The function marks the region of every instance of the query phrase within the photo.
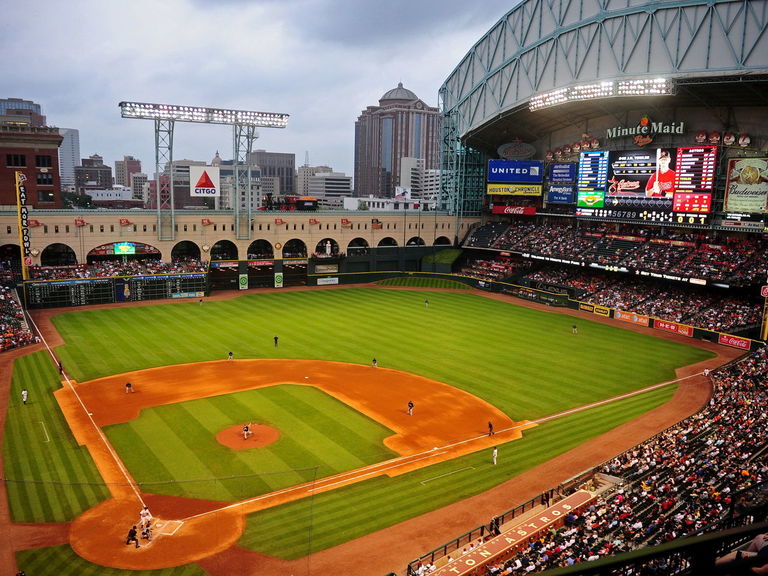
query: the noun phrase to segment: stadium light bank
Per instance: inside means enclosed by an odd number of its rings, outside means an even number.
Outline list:
[[[177,105],[167,104],[132,102],[123,101],[119,103],[122,118],[159,120],[204,123],[239,125],[273,128],[286,128],[289,115],[284,113],[263,112]]]

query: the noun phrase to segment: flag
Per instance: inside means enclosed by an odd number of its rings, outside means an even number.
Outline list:
[[[317,225],[321,223],[316,219],[314,218],[310,218],[309,220],[309,224],[312,225]]]
[[[76,217],[74,222],[76,227],[82,227],[87,225],[90,224],[83,219],[84,218],[79,217],[77,219]]]
[[[135,224],[126,218],[120,218],[119,221],[120,226],[129,226]]]
[[[28,222],[28,227],[38,227],[43,225],[44,224],[40,221],[35,219],[29,219]]]
[[[201,220],[201,224],[204,226],[208,226],[213,224],[213,221],[207,218],[202,218]]]
[[[342,225],[351,224],[351,222],[350,220],[346,218],[342,218],[341,221],[341,223]]]
[[[274,221],[275,224],[277,225],[281,225],[285,224],[285,222],[284,220],[280,218],[276,218]]]

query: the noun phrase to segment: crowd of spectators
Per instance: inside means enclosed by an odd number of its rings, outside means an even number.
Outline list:
[[[691,287],[683,288],[667,283],[661,285],[658,281],[618,275],[611,276],[586,272],[582,269],[563,266],[546,266],[519,278],[551,291],[558,286],[564,289],[571,289],[578,299],[589,303],[670,321],[683,323],[713,331],[736,331],[760,325],[762,317],[762,306],[757,300],[751,301],[721,292],[712,292]]]
[[[0,286],[0,352],[28,345],[39,341],[37,337],[33,335],[27,326],[22,308],[20,303],[16,297],[14,290],[4,286]]]
[[[592,223],[576,226],[569,223],[540,223],[514,222],[493,222],[477,228],[465,243],[466,247],[488,248],[560,258],[580,262],[592,262],[637,270],[724,282],[734,285],[750,285],[764,281],[768,259],[768,244],[765,240],[730,237],[722,239],[701,234],[672,232],[659,228],[630,227],[604,223]]]
[[[190,258],[176,259],[170,263],[155,259],[107,260],[86,264],[63,266],[30,266],[28,270],[30,279],[35,280],[56,280],[135,276],[186,273],[203,273],[207,271],[207,264],[199,260]]]
[[[764,346],[741,361],[714,371],[709,376],[713,385],[713,396],[707,407],[653,438],[606,463],[600,471],[620,480],[613,489],[603,493],[595,504],[581,513],[568,514],[563,526],[532,538],[523,548],[487,567],[487,575],[521,575],[593,560],[637,548],[656,545],[689,535],[722,529],[723,522],[730,516],[735,493],[768,482],[768,456],[764,432],[768,423],[768,347]],[[656,560],[646,573],[665,573],[662,560]],[[754,510],[740,510],[746,521],[763,521],[749,516]]]
[[[567,292],[569,288],[575,297],[582,301],[670,321],[683,323],[712,331],[736,331],[760,325],[762,315],[762,307],[759,301],[750,301],[720,292],[713,292],[693,287],[682,287],[667,283],[661,285],[658,280],[641,279],[624,275],[609,275],[586,272],[581,268],[562,266],[544,266],[519,278],[537,287],[553,291],[560,286]]]
[[[490,281],[501,281],[517,273],[522,269],[526,267],[524,264],[503,258],[493,260],[473,259],[467,262],[459,272],[460,275]]]

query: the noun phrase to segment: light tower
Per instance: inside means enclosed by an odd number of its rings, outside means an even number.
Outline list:
[[[155,120],[155,151],[157,184],[158,236],[159,240],[175,240],[174,192],[173,183],[173,130],[176,121],[200,123],[228,124],[233,126],[233,148],[235,201],[234,220],[237,239],[249,239],[252,214],[251,189],[251,170],[250,157],[254,140],[258,138],[257,127],[286,128],[289,114],[149,103],[129,102],[124,101],[119,103],[122,118],[146,119]],[[160,178],[160,168],[163,163],[170,168],[170,176],[166,182]]]

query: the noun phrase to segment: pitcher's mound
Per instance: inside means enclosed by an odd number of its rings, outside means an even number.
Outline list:
[[[250,429],[252,433],[245,440],[243,436],[243,425],[237,425],[223,429],[217,434],[216,438],[219,443],[234,450],[243,450],[256,448],[266,446],[273,443],[279,439],[280,435],[276,428],[265,425],[252,425]]]

